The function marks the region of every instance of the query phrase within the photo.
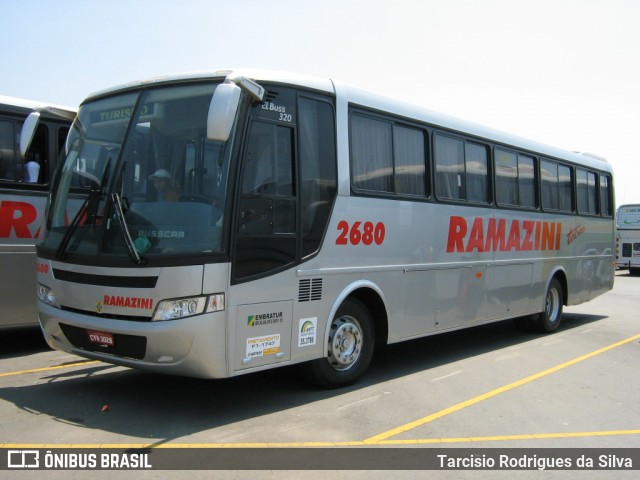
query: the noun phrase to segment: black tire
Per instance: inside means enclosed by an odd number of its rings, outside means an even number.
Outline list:
[[[324,388],[339,388],[353,384],[366,370],[371,362],[374,350],[375,336],[372,318],[366,307],[357,299],[349,298],[344,301],[337,311],[330,328],[330,333],[327,345],[327,356],[310,362],[309,367],[309,377],[312,382]]]
[[[558,279],[554,277],[551,281],[547,290],[545,298],[545,310],[533,317],[531,321],[531,325],[536,331],[544,333],[550,333],[556,331],[561,323],[563,310],[564,296],[562,286]]]

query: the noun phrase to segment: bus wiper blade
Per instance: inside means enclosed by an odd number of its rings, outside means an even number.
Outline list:
[[[57,258],[62,258],[66,250],[70,240],[73,234],[76,230],[79,223],[84,218],[97,197],[99,202],[100,194],[100,190],[96,189],[92,189],[67,228],[57,250],[56,255]]]
[[[97,178],[94,177],[96,183],[96,187],[92,187],[87,197],[71,222],[62,239],[56,253],[57,258],[62,258],[67,248],[70,241],[80,222],[84,217],[88,222],[92,214],[93,218],[91,224],[94,229],[97,221],[100,202],[110,172],[111,160],[111,156],[107,161],[102,177],[99,184],[97,184]]]
[[[106,186],[107,181],[108,181],[111,168],[112,157],[109,157],[106,163],[105,167],[99,186],[99,195],[97,196],[97,200],[94,207],[89,211],[93,211],[93,218],[91,224],[94,229],[97,222],[101,198]]]
[[[139,265],[146,263],[145,259],[141,257],[136,248],[125,219],[124,214],[121,197],[117,192],[111,194],[112,203],[115,208],[116,217],[118,218],[126,245],[131,256],[135,263]]]

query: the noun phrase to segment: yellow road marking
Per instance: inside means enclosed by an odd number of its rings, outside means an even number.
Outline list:
[[[442,438],[399,440],[382,440],[375,445],[409,445],[432,444],[455,443],[478,442],[504,441],[523,440],[553,439],[562,438],[572,438],[629,435],[640,435],[640,430],[615,430],[611,431],[576,432],[556,433],[524,434],[475,437]]]
[[[387,445],[410,445],[520,440],[630,435],[640,435],[640,430],[621,430],[582,432],[550,433],[490,436],[476,437],[430,438],[425,439],[389,440],[389,438],[461,410],[467,407],[506,392],[623,345],[640,339],[640,334],[633,336],[522,379],[442,410],[435,413],[361,441],[329,442],[308,442],[200,443],[140,443],[118,444],[37,444],[33,443],[17,444],[0,444],[0,448],[20,449],[31,448],[73,448],[100,449],[193,448],[294,448],[317,447],[337,447]],[[0,377],[31,373],[35,373],[100,363],[99,361],[86,360],[62,365],[4,373],[0,373]]]
[[[82,361],[54,366],[23,370],[10,372],[0,373],[0,377],[5,377],[25,374],[34,373],[44,372],[54,370],[79,366],[84,366],[102,362],[97,361],[85,360],[87,361]]]
[[[429,415],[364,440],[364,444],[377,444],[389,438],[421,426],[496,396],[566,368],[577,364],[583,361],[638,339],[640,339],[640,334],[628,338],[558,365],[548,369],[503,386]]]
[[[270,448],[355,447],[377,446],[410,445],[483,442],[569,438],[577,438],[607,436],[640,435],[640,430],[613,430],[608,431],[574,432],[504,435],[477,437],[462,437],[402,440],[384,440],[374,445],[360,441],[328,442],[268,442],[224,443],[150,443],[74,444],[28,443],[0,444],[0,449],[45,449],[49,448],[68,449],[166,449],[173,448],[177,449],[206,448],[212,449]]]
[[[31,444],[27,443],[23,444],[0,444],[0,448],[17,449],[46,449],[50,448],[69,449],[165,449],[174,448],[179,449],[202,448],[278,448],[333,447],[366,446],[361,442],[284,442],[280,443],[270,442],[261,443],[258,442],[254,443],[164,443],[156,444],[152,443],[108,444]]]

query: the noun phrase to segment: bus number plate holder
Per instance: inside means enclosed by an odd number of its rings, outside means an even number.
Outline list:
[[[115,342],[114,335],[111,333],[95,331],[91,330],[87,330],[88,340],[93,344],[104,347],[115,347]]]

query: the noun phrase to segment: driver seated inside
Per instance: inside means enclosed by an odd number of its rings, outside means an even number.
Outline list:
[[[154,174],[149,176],[149,180],[152,182],[157,193],[156,201],[174,202],[179,201],[180,193],[173,185],[170,172],[164,169],[159,169]]]

